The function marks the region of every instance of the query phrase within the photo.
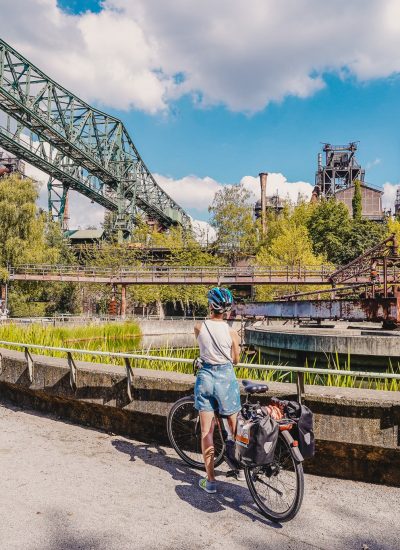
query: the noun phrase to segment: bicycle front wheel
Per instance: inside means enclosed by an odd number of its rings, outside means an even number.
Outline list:
[[[264,516],[273,521],[279,522],[288,521],[294,518],[298,512],[302,502],[304,490],[304,479],[302,463],[297,461],[292,454],[290,446],[280,433],[272,463],[263,466],[251,467],[245,469],[245,474],[248,487],[255,502]]]
[[[189,396],[180,399],[173,405],[169,413],[167,421],[167,430],[169,439],[171,444],[180,457],[190,466],[199,469],[205,469],[201,446],[201,433],[199,413],[194,406],[194,396]],[[214,465],[217,466],[221,464],[224,458],[224,444],[221,432],[217,422],[214,432],[214,446],[215,452]]]

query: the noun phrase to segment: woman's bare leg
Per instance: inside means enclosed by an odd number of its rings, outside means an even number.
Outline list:
[[[236,433],[237,417],[238,413],[234,413],[234,414],[227,417],[228,422],[232,437],[234,438]]]
[[[215,425],[215,417],[214,412],[200,411],[199,413],[200,417],[201,429],[201,437],[202,450],[207,476],[208,481],[215,481],[214,464],[214,443],[213,436]]]

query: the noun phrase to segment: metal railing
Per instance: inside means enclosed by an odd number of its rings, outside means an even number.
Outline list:
[[[74,354],[119,358],[124,360],[127,378],[127,395],[132,402],[132,389],[133,373],[131,361],[150,361],[170,363],[176,363],[192,365],[194,359],[190,359],[175,357],[167,357],[144,354],[117,352],[95,351],[84,349],[57,347],[18,342],[0,341],[0,345],[5,346],[21,348],[24,350],[30,382],[33,383],[34,361],[29,350],[45,350],[55,352],[61,352],[66,354],[68,366],[70,370],[70,384],[73,391],[77,389],[77,380],[78,368],[73,357]],[[334,369],[271,365],[269,364],[257,364],[237,363],[234,368],[244,368],[252,370],[268,370],[288,372],[293,372],[297,374],[296,381],[298,401],[301,403],[305,390],[304,381],[304,373],[340,376],[341,375],[354,378],[361,378],[395,380],[400,380],[400,374],[390,373],[383,373]],[[1,353],[0,355],[0,375],[1,373]]]
[[[329,266],[246,266],[241,267],[217,266],[152,266],[146,265],[113,267],[96,267],[68,265],[22,265],[15,267],[11,265],[8,269],[10,280],[64,280],[68,280],[102,282],[136,284],[153,284],[163,283],[180,284],[184,283],[193,284],[208,284],[213,281],[251,283],[257,284],[268,283],[311,283],[330,284],[330,274],[333,269]]]

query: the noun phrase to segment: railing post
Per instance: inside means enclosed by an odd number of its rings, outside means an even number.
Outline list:
[[[302,372],[297,372],[296,384],[297,388],[297,396],[299,404],[302,404],[302,398],[305,392],[304,381],[304,373]]]
[[[129,400],[130,404],[133,400],[132,394],[133,382],[133,372],[129,357],[125,357],[124,359],[125,363],[127,378],[127,393]]]
[[[70,383],[71,389],[75,392],[77,388],[77,368],[73,358],[71,352],[67,352],[68,365],[70,370]]]
[[[25,346],[24,351],[28,369],[28,374],[30,382],[31,384],[33,381],[33,359],[31,355],[27,346]]]

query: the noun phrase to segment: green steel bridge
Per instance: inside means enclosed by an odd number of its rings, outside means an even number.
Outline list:
[[[129,238],[138,215],[143,212],[164,227],[178,224],[190,229],[190,218],[180,206],[159,186],[141,158],[122,121],[89,105],[54,81],[6,43],[0,39],[0,147],[48,174],[48,203],[50,215],[62,224],[66,213],[66,205],[69,188],[74,190],[114,213],[114,229],[118,231],[120,240]]]

